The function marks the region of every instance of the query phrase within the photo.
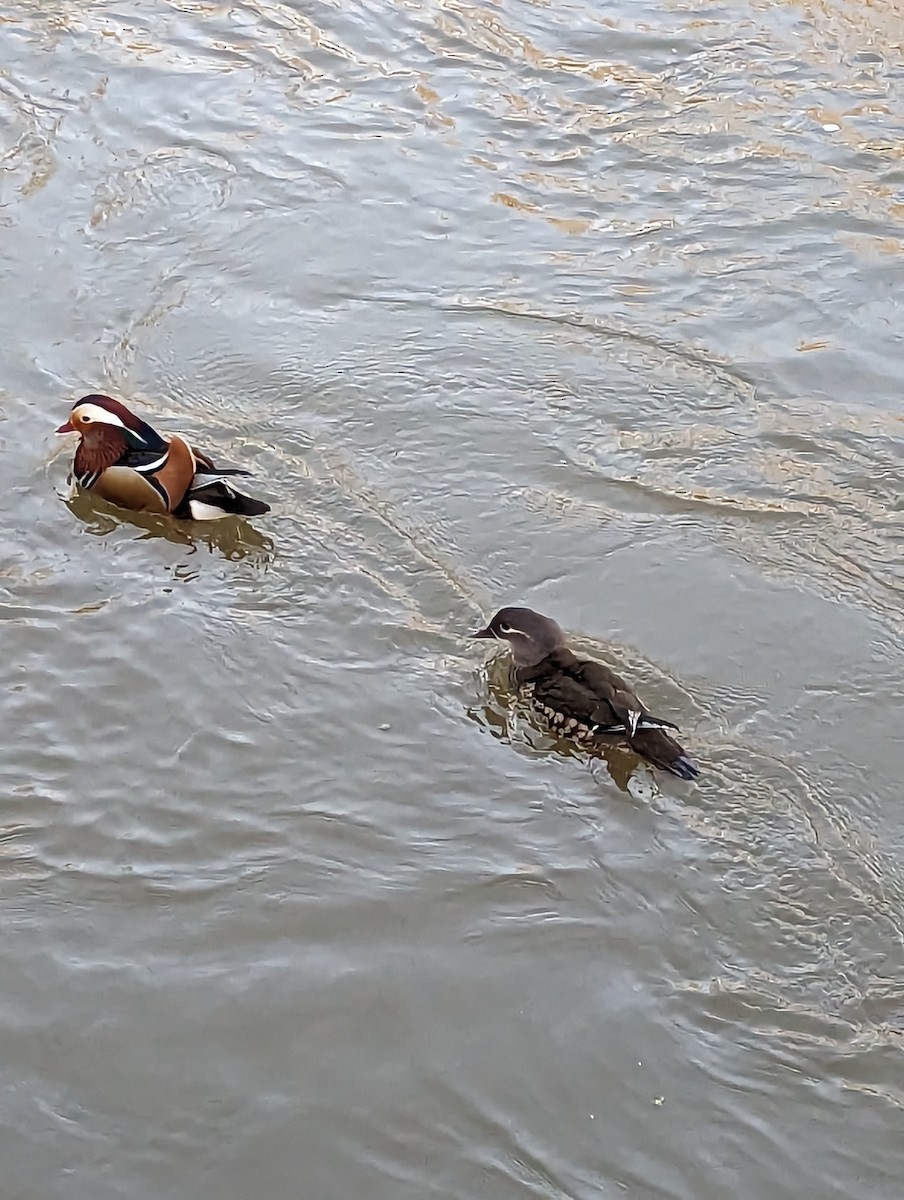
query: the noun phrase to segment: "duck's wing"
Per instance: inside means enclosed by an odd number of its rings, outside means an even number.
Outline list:
[[[129,450],[125,453],[117,465],[126,467],[140,477],[145,486],[153,488],[163,502],[166,511],[180,518],[201,520],[221,518],[227,515],[254,516],[269,512],[269,505],[245,495],[225,480],[229,477],[246,476],[251,472],[236,468],[216,468],[208,455],[194,450],[183,437],[171,435],[162,452]]]
[[[604,665],[591,660],[577,660],[574,670],[575,675],[595,694],[610,707],[631,735],[641,729],[677,729],[678,725],[650,713],[642,704],[631,687],[619,676]]]
[[[554,724],[567,730],[569,721],[574,721],[591,732],[603,734],[617,734],[626,732],[625,721],[615,710],[609,699],[567,670],[555,666],[545,671],[531,671],[529,676],[524,676],[518,681],[532,683],[534,703]]]
[[[132,469],[144,474],[157,469],[163,465],[169,452],[169,446],[167,445],[161,450],[139,450],[127,449],[115,464]]]
[[[220,468],[215,466],[209,455],[193,449],[196,466],[195,476],[178,514],[194,520],[218,519],[228,515],[248,517],[262,515],[270,510],[270,506],[240,491],[227,480],[236,476],[251,476],[251,471],[237,468]]]
[[[546,715],[556,730],[583,740],[587,733],[623,737],[635,752],[657,766],[685,779],[692,779],[699,773],[696,765],[666,730],[678,728],[672,723],[648,713],[626,682],[602,664],[589,660],[581,660],[566,650],[558,650],[536,667],[516,672],[516,681],[534,684],[534,702]]]
[[[213,475],[199,472],[175,515],[195,520],[205,520],[218,519],[228,515],[247,517],[262,515],[270,511],[269,505],[245,494],[217,474]],[[248,472],[234,472],[239,475]]]
[[[686,780],[696,778],[699,769],[682,747],[666,730],[677,730],[677,725],[648,713],[631,688],[618,676],[603,665],[586,659],[579,664],[580,675],[594,691],[607,696],[612,707],[625,721],[624,734],[631,748],[654,765]]]

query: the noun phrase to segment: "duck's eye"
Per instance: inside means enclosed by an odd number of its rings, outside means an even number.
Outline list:
[[[505,635],[512,634],[510,633],[516,632],[511,626],[500,624],[500,632]]]
[[[83,424],[84,423],[89,423],[93,420],[90,416],[86,415],[82,417]]]

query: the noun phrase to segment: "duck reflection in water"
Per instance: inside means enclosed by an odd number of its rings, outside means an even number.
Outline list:
[[[230,561],[251,560],[264,565],[272,560],[275,542],[245,521],[238,519],[205,522],[175,521],[163,515],[127,511],[98,498],[95,494],[74,488],[71,494],[62,498],[70,511],[91,535],[103,537],[127,526],[136,529],[136,540],[161,538],[173,544],[189,548],[192,553],[202,548],[221,555]]]

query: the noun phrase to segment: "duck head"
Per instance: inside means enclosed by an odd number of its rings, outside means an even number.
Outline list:
[[[88,446],[100,446],[107,442],[137,450],[153,450],[165,447],[165,443],[155,431],[117,400],[101,394],[90,394],[75,402],[68,420],[56,430],[56,434],[78,433]]]
[[[509,644],[516,666],[530,667],[536,665],[554,651],[564,645],[565,640],[561,629],[555,621],[528,608],[520,607],[507,607],[499,610],[486,627],[471,635],[475,638],[504,640]]]

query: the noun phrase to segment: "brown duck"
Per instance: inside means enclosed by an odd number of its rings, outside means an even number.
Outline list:
[[[696,778],[699,769],[667,730],[677,730],[677,726],[648,712],[627,683],[603,664],[576,656],[567,646],[561,628],[551,619],[525,607],[505,607],[497,613],[487,627],[470,636],[477,638],[492,638],[508,642],[512,654],[514,685],[528,693],[532,704],[556,733],[569,737],[588,747],[597,739],[622,738],[634,752],[655,766],[686,780]]]
[[[178,518],[198,520],[218,519],[229,515],[254,516],[269,512],[269,506],[238,491],[226,478],[250,473],[235,468],[215,468],[209,456],[194,449],[185,439],[175,434],[164,438],[120,402],[106,395],[90,394],[75,402],[68,420],[56,432],[60,434],[75,432],[81,436],[72,467],[78,485],[123,508],[171,515]]]

